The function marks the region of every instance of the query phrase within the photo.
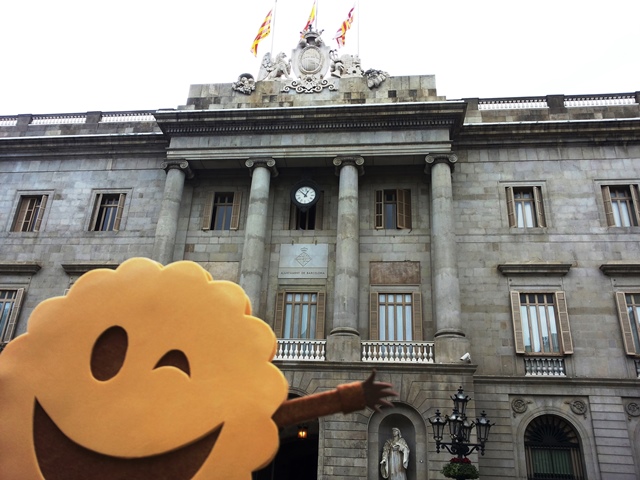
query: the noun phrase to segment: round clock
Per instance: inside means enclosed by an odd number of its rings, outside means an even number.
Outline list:
[[[307,180],[298,183],[292,188],[291,197],[292,202],[300,209],[307,209],[314,205],[319,200],[319,188],[315,183]]]

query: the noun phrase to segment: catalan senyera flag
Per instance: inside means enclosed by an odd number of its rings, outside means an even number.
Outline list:
[[[353,13],[355,8],[355,4],[349,12],[346,20],[342,22],[341,26],[334,37],[337,42],[339,47],[345,46],[345,39],[346,33],[350,28],[353,22]]]
[[[260,41],[268,36],[271,32],[271,28],[272,10],[270,10],[264,20],[259,29],[258,33],[255,38],[252,44],[251,48],[251,52],[256,56],[257,56],[258,45]]]
[[[303,32],[307,30],[312,26],[314,21],[315,21],[316,15],[316,1],[318,0],[314,0],[313,6],[310,14],[306,24],[302,31]],[[304,36],[301,32],[301,38]]]

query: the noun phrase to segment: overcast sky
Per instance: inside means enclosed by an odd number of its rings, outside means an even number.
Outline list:
[[[244,71],[257,76],[261,56],[268,51],[283,51],[290,57],[310,12],[314,0],[277,0],[273,33],[260,43],[257,59],[250,52],[251,43],[268,11],[275,6],[273,0],[153,0],[5,0],[0,8],[0,115],[86,112],[172,108],[185,104],[190,84],[234,82]],[[570,94],[623,93],[640,90],[640,0],[359,0],[355,13],[355,21],[340,53],[360,53],[363,69],[373,68],[387,71],[391,76],[435,74],[438,92],[449,99]],[[318,0],[318,29],[324,29],[324,42],[335,47],[334,35],[355,0]]]

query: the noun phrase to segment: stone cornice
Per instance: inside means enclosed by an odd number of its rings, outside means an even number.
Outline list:
[[[25,261],[23,262],[0,262],[0,274],[7,275],[33,275],[37,273],[42,267],[36,262],[29,262]]]
[[[461,127],[466,109],[465,102],[426,102],[387,104],[370,104],[305,107],[240,109],[157,111],[155,115],[162,132],[170,136],[261,134],[296,132],[358,131],[403,130],[434,128],[445,128],[454,133]]]
[[[506,276],[526,275],[563,276],[567,274],[572,266],[570,263],[554,262],[515,262],[511,263],[498,264],[497,268],[499,272]]]
[[[109,262],[77,262],[62,264],[61,265],[65,272],[69,275],[81,275],[89,271],[96,269],[110,269],[115,270],[119,265],[119,263]]]
[[[603,264],[599,267],[603,274],[610,276],[640,276],[640,262],[632,262],[612,261]]]
[[[454,139],[453,149],[494,146],[502,148],[508,147],[533,145],[537,146],[562,145],[572,144],[577,145],[606,144],[626,142],[640,143],[640,118],[624,119],[541,121],[480,123],[470,123],[464,124],[459,133]]]
[[[169,142],[161,132],[149,133],[112,134],[100,135],[63,135],[41,136],[0,137],[0,154],[14,156],[43,154],[50,158],[54,158],[59,155],[67,156],[71,154],[86,155],[98,152],[104,149],[111,151],[118,149],[125,151],[139,151],[165,154]]]

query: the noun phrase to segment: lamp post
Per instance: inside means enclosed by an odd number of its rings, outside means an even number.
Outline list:
[[[442,416],[438,408],[434,416],[428,419],[433,429],[433,437],[436,443],[436,452],[440,453],[441,448],[458,457],[458,463],[469,463],[466,457],[475,451],[479,451],[484,456],[485,443],[488,441],[489,431],[493,425],[487,417],[484,410],[474,423],[466,418],[466,408],[470,398],[464,394],[463,388],[461,386],[455,395],[450,397],[453,401],[453,410],[451,415]],[[471,430],[476,426],[477,439],[478,443],[470,443]],[[443,442],[445,429],[448,425],[451,442]],[[478,478],[461,476],[451,478]]]

